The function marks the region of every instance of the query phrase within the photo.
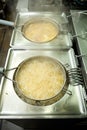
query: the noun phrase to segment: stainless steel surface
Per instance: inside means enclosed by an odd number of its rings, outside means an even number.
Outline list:
[[[18,0],[17,6],[16,9],[18,12],[55,12],[53,13],[58,12],[62,12],[62,7],[63,3],[62,5],[62,0],[34,0],[36,1],[32,0],[24,0],[26,1],[22,0]]]
[[[7,79],[6,79],[3,77],[1,81],[0,92],[1,93],[0,98],[0,118],[15,119],[19,119],[42,118],[66,118],[85,117],[86,115],[86,105],[84,100],[83,91],[82,85],[73,86],[70,84],[68,88],[72,93],[72,95],[71,96],[66,93],[63,98],[62,98],[54,104],[46,106],[35,106],[28,104],[21,100],[15,92],[13,86],[12,82]],[[43,56],[49,56],[58,60],[67,68],[67,64],[69,68],[73,68],[77,67],[75,59],[74,52],[72,48],[71,49],[67,51],[49,50],[31,50],[33,49],[28,50],[24,50],[12,49],[13,48],[9,49],[5,66],[5,69],[8,69],[16,67],[24,60],[27,58],[34,56],[42,55]],[[10,78],[12,78],[14,73],[14,69],[13,71],[9,71],[7,72],[7,76]]]
[[[87,30],[87,14],[85,9],[85,14],[83,13],[78,13],[83,11],[75,10],[71,10],[72,19],[75,31],[76,35],[81,34],[83,35],[78,36],[77,39],[78,43],[75,43],[79,45],[77,46],[80,48],[78,48],[80,51],[80,55],[82,55],[82,59],[84,72],[86,75],[85,74],[87,80],[87,56],[85,56],[87,52],[87,32],[86,34]]]
[[[52,13],[35,13],[31,12],[33,13],[26,12],[22,13],[24,12],[20,12],[19,14],[18,12],[15,23],[16,25],[16,29],[13,30],[12,36],[10,44],[11,47],[16,48],[32,48],[36,49],[36,48],[38,49],[43,48],[48,49],[46,48],[55,49],[68,49],[72,47],[72,42],[70,38],[71,38],[69,33],[68,30],[67,25],[68,27],[68,21],[65,16],[64,14],[62,17],[62,14],[54,13],[56,14]],[[54,39],[49,42],[45,43],[46,44],[35,43],[30,41],[25,38],[24,37],[22,34],[21,30],[22,26],[23,25],[29,20],[31,20],[33,18],[42,18],[40,17],[45,18],[52,20],[58,24],[60,28],[60,34]]]
[[[29,12],[33,11],[34,12],[56,12],[61,11],[61,0],[36,0],[35,2],[32,0],[28,0],[28,8]]]
[[[84,101],[84,97],[86,97],[87,99],[87,95],[84,93],[83,95],[83,91],[84,87],[82,89],[82,86],[74,86],[70,85],[70,89],[72,89],[73,95],[74,93],[73,97],[69,97],[69,95],[66,95],[60,102],[53,105],[45,108],[41,107],[34,107],[25,103],[21,101],[15,93],[12,84],[12,82],[8,80],[3,77],[1,81],[0,88],[0,119],[4,119],[8,118],[12,119],[10,121],[15,118],[15,119],[19,119],[15,121],[21,122],[20,123],[21,125],[27,127],[27,125],[30,125],[30,129],[36,126],[35,125],[34,119],[33,121],[31,118],[37,119],[35,120],[37,121],[39,117],[39,123],[35,122],[37,126],[41,126],[41,121],[42,123],[42,128],[47,125],[47,120],[43,120],[42,122],[41,118],[47,119],[46,118],[52,119],[55,118],[63,118],[63,120],[58,120],[52,121],[50,119],[49,123],[49,127],[53,125],[58,127],[61,125],[61,126],[65,127],[67,120],[67,125],[69,129],[70,128],[73,126],[73,121],[75,121],[75,117],[80,117],[81,120],[78,119],[76,122],[76,123],[78,127],[78,123],[77,122],[79,122],[79,124],[80,128],[82,124],[85,125],[87,125],[87,123],[86,119],[84,119],[87,114],[86,105]],[[10,68],[19,64],[23,59],[27,58],[28,55],[33,56],[34,54],[30,52],[33,52],[33,50],[32,50],[28,52],[28,50],[19,50],[23,52],[17,52],[19,51],[14,49],[10,51],[9,50],[8,56],[7,53],[7,50],[9,46],[9,40],[11,35],[11,31],[10,28],[7,32],[6,30],[3,32],[7,34],[2,38],[4,39],[3,41],[5,42],[1,42],[0,51],[0,65],[2,66],[4,65],[6,56],[7,55],[7,60],[6,61],[5,68]],[[68,63],[73,67],[75,67],[76,62],[75,61],[75,57],[73,57],[73,53],[70,48],[70,50],[68,50],[68,53],[64,52],[57,52],[58,50],[54,51],[56,52],[53,51],[55,56],[52,56],[57,58],[64,63]],[[18,0],[17,11],[24,12],[28,12],[28,5],[27,1],[29,0]],[[13,20],[15,17],[14,18],[15,11],[11,9],[14,8],[14,0],[10,0],[8,1],[12,1],[10,7]],[[9,77],[9,74],[11,79],[13,75],[13,71],[12,71],[9,73],[8,74]],[[50,51],[46,51],[47,55],[50,55],[51,49]],[[7,129],[7,125],[5,128],[6,123],[5,121],[4,128],[5,129]],[[26,118],[25,120],[25,124],[23,124],[23,119]],[[43,53],[44,52],[39,50],[39,51],[42,55]],[[75,19],[77,19],[77,16],[79,15],[76,15]],[[12,43],[12,48],[14,45],[14,43]],[[69,117],[69,119],[68,120],[65,119]],[[10,126],[10,129],[14,129]],[[82,118],[83,120],[85,122],[82,122]],[[8,18],[9,18],[9,14],[7,13],[8,14]],[[36,53],[35,55],[39,54],[35,52]],[[70,120],[70,118],[74,118],[72,119]],[[56,121],[56,125],[55,125],[55,121]],[[28,122],[29,120],[30,119],[30,122]],[[66,6],[65,10],[67,8]],[[68,99],[70,100],[65,100]],[[34,1],[36,0],[32,0]],[[67,56],[68,54],[68,58]],[[62,103],[63,101],[63,105]]]
[[[23,12],[21,11],[25,12],[28,12],[28,1],[30,0],[18,0],[17,4],[16,9],[18,12]]]

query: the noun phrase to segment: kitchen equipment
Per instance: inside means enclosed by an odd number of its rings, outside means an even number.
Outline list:
[[[12,36],[10,44],[11,47],[16,48],[28,48],[39,49],[37,48],[44,49],[42,48],[47,49],[69,49],[72,45],[71,39],[69,38],[71,38],[69,33],[67,27],[68,22],[65,16],[61,14],[55,13],[55,14],[51,12],[49,13],[45,13],[45,15],[42,11],[41,13],[37,12],[36,13],[30,12],[32,13],[26,12],[22,12],[18,13],[18,14],[16,18],[15,24],[17,25],[16,29],[13,30]],[[54,25],[58,31],[58,35],[55,35],[54,38],[48,41],[44,42],[41,42],[44,44],[41,44],[38,42],[27,40],[24,36],[24,32],[20,33],[21,31],[21,25],[26,25],[27,22],[29,22],[29,23],[35,20],[36,21],[41,20],[45,20],[53,24],[54,24]],[[41,33],[40,34],[41,36]]]
[[[84,117],[86,112],[85,99],[83,89],[84,91],[84,84],[80,84],[80,82],[77,83],[77,85],[69,84],[68,88],[67,88],[69,91],[64,91],[64,96],[59,100],[58,101],[48,105],[44,106],[39,105],[39,106],[27,103],[18,96],[13,86],[13,82],[7,79],[3,76],[1,81],[0,94],[1,92],[0,105],[0,117],[4,119],[5,118],[12,119],[18,119],[22,117],[22,119],[29,119],[34,118],[32,119],[39,118],[49,118],[51,117],[52,119],[57,118],[65,118],[80,117]],[[67,70],[72,69],[70,68],[75,69],[75,70],[72,76],[72,78],[74,74],[76,81],[80,81],[80,79],[76,78],[80,76],[77,72],[79,72],[80,71],[74,68],[77,68],[76,61],[74,56],[74,52],[72,48],[68,50],[63,50],[59,51],[55,50],[35,50],[31,49],[29,50],[23,49],[25,50],[20,49],[16,49],[10,48],[8,52],[7,58],[4,70],[5,69],[9,70],[10,68],[16,68],[21,62],[26,60],[28,58],[34,57],[39,55],[44,56],[52,57],[52,58],[57,60],[61,62],[61,63],[66,66]],[[15,69],[14,70],[6,72],[6,76],[12,79],[13,76],[15,72]],[[70,91],[73,94],[68,94],[68,92]],[[69,73],[70,75],[72,74],[70,73]],[[72,60],[71,58],[72,56]]]
[[[16,82],[13,82],[14,88],[19,97],[25,101],[26,102],[30,104],[37,105],[42,105],[42,106],[51,104],[57,101],[62,98],[66,91],[68,94],[69,92],[67,92],[68,82],[69,82],[68,76],[67,72],[65,68],[59,61],[54,59],[50,57],[44,56],[36,56],[27,59],[18,65],[18,66],[14,74],[13,79]],[[43,69],[44,67],[44,71]]]
[[[83,76],[87,87],[87,53],[86,55],[87,49],[86,50],[87,46],[87,32],[86,34],[87,30],[87,25],[86,27],[87,20],[86,13],[87,15],[86,10],[82,11],[82,12],[84,12],[79,14],[80,11],[81,13],[81,11],[77,10],[70,10],[70,12],[72,16],[72,21],[74,28],[75,32],[74,35],[82,34],[82,37],[81,35],[77,37],[76,36],[77,42],[73,45],[76,45],[77,49],[77,56],[79,59],[80,64],[82,65],[84,76]],[[75,38],[76,37],[73,37],[73,41]]]
[[[17,32],[22,34],[24,37],[25,38],[30,41],[38,43],[45,43],[50,41],[54,39],[58,35],[60,30],[59,29],[58,25],[51,19],[43,18],[34,18],[29,20],[25,23],[23,24],[25,25],[20,25],[21,29],[22,30],[18,30],[16,26],[15,27],[15,23],[10,21],[4,20],[0,20],[0,24],[10,26],[15,28]],[[51,31],[52,29],[52,33]]]
[[[33,42],[40,43],[44,43],[48,42],[52,40],[60,34],[58,33],[62,33],[60,32],[60,28],[59,26],[56,22],[51,19],[43,18],[34,18],[30,20],[23,25],[22,30],[24,37],[29,40]]]
[[[68,70],[57,60],[47,56],[33,56],[35,57],[31,57],[21,62],[16,68],[8,69],[0,68],[0,75],[1,73],[4,77],[5,78],[13,82],[13,85],[16,92],[21,99],[26,102],[33,105],[43,106],[52,104],[55,102],[56,102],[61,99],[64,95],[66,93],[70,95],[72,95],[72,92],[68,90],[69,83],[75,86],[81,84],[83,85],[83,79],[82,75],[81,70],[80,68],[75,68]],[[15,70],[14,74],[13,79],[10,78],[6,76],[6,72],[10,71],[14,70]],[[43,69],[44,67],[44,71]],[[42,77],[44,78],[41,78]]]
[[[62,27],[59,23],[58,25],[58,21],[55,21],[55,19],[53,19],[50,17],[43,16],[37,15],[39,16],[34,15],[36,16],[31,18],[27,18],[29,19],[23,23],[19,25],[15,22],[15,23],[10,21],[4,20],[0,20],[0,24],[6,25],[9,26],[14,27],[14,29],[18,34],[19,32],[19,36],[21,34],[24,38],[25,39],[29,42],[29,41],[35,43],[47,43],[54,40],[59,35],[68,33],[67,30],[62,29]],[[41,24],[43,25],[40,25]],[[44,26],[46,27],[43,27]]]

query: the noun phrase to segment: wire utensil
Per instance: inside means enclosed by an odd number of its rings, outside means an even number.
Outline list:
[[[2,74],[2,76],[3,76],[7,79],[11,81],[16,83],[16,81],[14,80],[9,78],[6,74],[7,71],[11,71],[17,68],[17,67],[9,69],[5,69],[2,67],[0,67],[0,74]]]

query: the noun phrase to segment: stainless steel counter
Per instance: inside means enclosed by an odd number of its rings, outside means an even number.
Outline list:
[[[22,101],[16,94],[13,88],[12,83],[12,82],[8,80],[3,78],[0,90],[1,91],[1,99],[0,97],[1,103],[0,108],[1,112],[1,116],[0,114],[1,119],[6,119],[6,118],[10,119],[11,122],[13,118],[14,119],[18,119],[13,122],[16,122],[21,126],[29,128],[35,128],[36,126],[39,127],[40,125],[40,123],[42,123],[41,125],[42,127],[46,126],[47,121],[45,120],[49,115],[49,119],[51,119],[55,118],[54,119],[54,122],[53,120],[51,122],[50,120],[49,121],[48,125],[50,125],[50,127],[56,122],[56,126],[60,125],[61,123],[61,127],[64,123],[66,126],[66,122],[67,114],[68,114],[67,127],[68,125],[70,129],[70,125],[74,123],[72,122],[76,119],[72,120],[72,119],[76,117],[79,117],[80,119],[84,119],[84,116],[85,118],[87,114],[86,110],[86,106],[83,93],[83,89],[81,85],[80,87],[78,86],[73,88],[71,84],[70,88],[73,93],[73,97],[68,97],[70,96],[66,94],[64,98],[58,103],[58,102],[52,105],[52,107],[48,106],[44,107],[41,107],[37,108],[37,106],[32,106]],[[6,63],[5,65],[6,68],[13,67],[13,65],[18,65],[21,60],[29,55],[33,55],[37,54],[37,50],[36,52],[33,50],[27,51],[29,50],[21,50],[21,54],[19,50],[15,50],[15,49],[9,51],[8,56],[7,55],[7,50],[9,49],[10,42],[8,40],[7,44],[6,43],[6,39],[5,42],[4,41],[3,46],[0,51],[1,51],[0,54],[2,54],[5,56],[0,55],[2,58],[3,62],[7,62]],[[71,50],[66,51],[69,53],[63,52],[58,52],[57,50],[52,52],[52,49],[51,51],[49,50],[45,52],[47,53],[45,54],[50,55],[56,58],[59,58],[61,62],[65,64],[66,63],[68,62],[71,66],[71,67],[75,67],[76,65],[74,57],[72,51]],[[23,0],[19,0],[19,2],[16,9],[18,10],[16,11],[23,11],[27,12],[27,5],[25,1]],[[13,72],[9,72],[8,75],[11,79],[12,77]],[[8,37],[10,41],[12,29],[10,33],[10,34],[5,37]],[[41,118],[43,117],[43,110],[45,114],[43,119],[44,119],[42,122]],[[6,45],[7,45],[7,49],[5,50],[4,51],[5,44]],[[43,54],[40,49],[39,52],[39,53]],[[34,120],[35,118],[36,120],[37,121],[32,120],[32,116]],[[38,119],[37,116],[33,116],[35,115],[33,114],[38,115]],[[53,112],[51,116],[50,113],[50,112]],[[61,119],[60,118],[64,120],[58,120],[56,119]],[[68,118],[72,117],[71,120]],[[70,100],[65,100],[68,98]],[[59,109],[60,111],[62,113],[59,113]],[[71,124],[69,124],[70,122],[68,121],[71,121]],[[60,107],[57,106],[60,104]],[[24,116],[25,122],[23,119]],[[7,57],[7,61],[6,59],[6,55]],[[72,62],[72,58],[73,56],[73,60]],[[2,95],[2,92],[3,93],[5,94]],[[21,1],[22,5],[20,3]],[[15,14],[11,15],[14,16],[14,15]],[[8,31],[7,34],[9,31],[8,29]],[[32,51],[33,53],[31,54]],[[62,54],[62,59],[61,57]],[[15,61],[16,58],[16,63]],[[4,63],[3,64],[4,67]],[[13,97],[14,95],[14,99]],[[15,104],[16,102],[16,106]],[[19,104],[20,102],[20,106]],[[68,107],[67,105],[68,103]],[[52,125],[51,124],[51,123],[52,122]],[[42,125],[44,124],[44,126]],[[22,3],[23,2],[25,3]],[[22,8],[23,7],[25,8]],[[16,52],[18,53],[15,53]]]
[[[14,89],[12,81],[3,77],[2,82],[0,83],[2,83],[0,91],[1,91],[0,108],[0,117],[5,118],[12,119],[10,118],[17,119],[21,118],[23,119],[27,118],[28,119],[35,118],[33,119],[40,118],[53,118],[61,118],[84,117],[86,113],[86,108],[84,100],[82,85],[73,86],[72,84],[69,84],[68,89],[68,91],[71,91],[72,95],[70,96],[66,91],[66,93],[62,99],[61,97],[61,100],[54,103],[54,104],[46,106],[36,106],[28,104],[25,102],[20,98],[19,98]],[[5,66],[5,69],[8,70],[8,69],[17,67],[24,59],[34,56],[42,55],[43,56],[49,56],[54,58],[58,60],[65,66],[68,64],[70,68],[76,68],[76,63],[73,49],[71,48],[70,50],[66,51],[48,50],[31,50],[33,49],[25,50],[20,50],[10,49],[8,55]],[[8,73],[6,74],[8,78],[13,79],[14,70],[12,71],[8,71]],[[73,63],[72,61],[73,59]]]
[[[75,35],[79,35],[75,38],[77,39],[76,45],[77,43],[77,48],[78,50],[76,51],[79,51],[79,55],[82,55],[82,58],[80,57],[82,63],[80,64],[82,64],[82,68],[84,71],[84,77],[86,81],[87,82],[86,78],[87,80],[87,13],[80,10],[71,10],[70,13],[71,11],[73,26],[74,24]],[[84,13],[79,13],[82,12]]]
[[[0,93],[1,91],[0,106],[1,118],[7,118],[11,119],[11,118],[15,119],[24,118],[30,119],[31,118],[61,118],[84,117],[86,114],[86,108],[84,100],[83,90],[82,85],[78,85],[75,87],[73,87],[70,83],[69,86],[71,93],[72,91],[72,96],[66,94],[60,101],[53,104],[49,106],[33,106],[29,104],[27,104],[19,98],[18,97],[15,92],[13,86],[12,82],[7,79],[4,78],[6,77],[3,77],[1,82]],[[49,42],[50,47],[47,48],[47,45],[41,48],[38,44],[37,48],[36,49],[34,44],[33,47],[28,46],[29,42],[26,40],[21,36],[19,38],[20,32],[18,36],[18,33],[13,36],[12,35],[11,44],[11,49],[9,49],[9,50],[5,64],[5,69],[8,69],[12,68],[17,67],[18,64],[24,59],[32,56],[39,55],[51,56],[52,57],[60,60],[64,65],[67,64],[71,67],[69,68],[76,68],[77,66],[76,60],[75,59],[74,50],[72,49],[71,40],[70,41],[68,37],[67,39],[67,34],[63,36],[64,35],[60,34],[59,39],[57,37],[55,43],[53,40],[51,44]],[[51,12],[51,14],[46,12],[42,13],[39,13],[40,16],[48,17],[53,19],[61,25],[61,29],[66,22],[66,21],[65,17],[61,17],[60,13],[59,12],[57,13]],[[22,24],[22,26],[27,19],[31,16],[33,17],[37,17],[38,15],[34,15],[32,16],[29,12],[25,13],[21,12],[23,13],[19,13],[17,20],[16,26]],[[13,71],[9,71],[7,74],[8,78],[12,79],[13,75]],[[66,49],[64,51],[64,47],[60,52],[58,49],[58,47],[60,43],[60,47],[66,45]],[[56,47],[56,49],[55,50],[52,48]],[[25,47],[24,49],[24,45],[28,45]],[[23,7],[27,9],[25,6]],[[67,50],[67,46],[69,47]],[[15,39],[17,40],[12,40]],[[15,47],[16,44],[16,49]],[[16,35],[16,39],[15,37]],[[73,105],[73,109],[72,107]]]

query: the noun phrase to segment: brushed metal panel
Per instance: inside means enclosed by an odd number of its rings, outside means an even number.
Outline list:
[[[59,101],[54,103],[54,104],[46,106],[35,106],[28,104],[21,100],[15,92],[13,87],[13,83],[7,79],[6,80],[3,76],[1,84],[0,97],[0,118],[14,118],[18,119],[23,118],[21,119],[30,118],[69,118],[85,116],[86,110],[84,98],[83,99],[82,86],[80,85],[76,86],[72,86],[70,83],[68,89],[69,90],[73,93],[72,94],[71,96],[66,93]],[[58,60],[59,60],[65,67],[67,63],[70,68],[74,68],[77,66],[76,63],[74,55],[74,52],[72,48],[71,49],[67,51],[49,50],[31,50],[33,49],[28,50],[24,50],[12,49],[13,48],[9,49],[9,50],[5,66],[5,69],[8,69],[16,67],[24,60],[27,58],[34,56],[42,55],[43,56],[49,56]],[[12,79],[13,75],[15,70],[11,70],[13,71],[8,71],[7,76]]]

